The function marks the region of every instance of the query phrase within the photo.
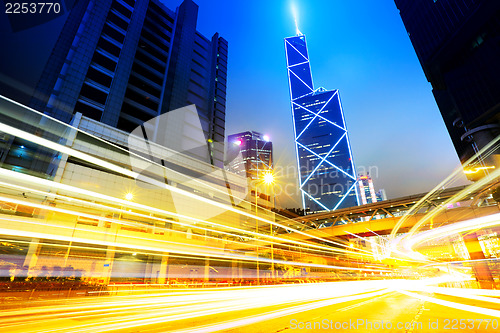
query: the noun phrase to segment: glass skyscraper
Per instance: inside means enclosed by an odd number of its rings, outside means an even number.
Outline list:
[[[493,169],[500,167],[500,149],[497,144],[488,149],[489,144],[500,134],[500,49],[500,0],[451,0],[429,1],[394,0],[427,79],[432,85],[433,94],[460,161],[464,164],[464,172],[470,180],[477,180],[486,175]],[[478,154],[484,147],[486,151]],[[472,163],[465,165],[472,158]]]
[[[129,0],[103,0],[99,1],[81,0],[76,3],[66,19],[29,104],[33,108],[67,123],[78,113],[129,133],[139,126],[147,126],[148,121],[169,111],[195,104],[208,148],[196,158],[222,168],[224,153],[226,88],[228,46],[227,41],[216,33],[209,39],[197,31],[198,6],[191,0],[184,0],[174,12],[158,0],[141,1]],[[161,137],[164,131],[151,129]]]
[[[361,202],[363,205],[369,203],[374,203],[382,200],[377,200],[379,199],[376,192],[375,191],[372,178],[369,174],[365,175],[359,175],[358,180],[359,191]]]
[[[273,175],[273,145],[268,135],[264,135],[258,132],[251,131],[228,135],[226,170],[244,177],[248,180],[248,195],[246,200],[255,204],[255,210],[261,209],[256,213],[260,216],[266,216],[271,212],[265,211],[274,208],[274,187],[272,183],[266,183],[266,175]],[[270,228],[260,222],[258,228],[262,230]],[[275,219],[274,215],[270,218]]]
[[[254,131],[249,131],[230,135],[228,137],[228,155],[235,156],[237,152],[241,152],[242,158],[241,160],[237,159],[232,162],[230,166],[232,171],[242,176],[256,180],[260,179],[265,174],[273,169],[273,162],[272,158],[273,152],[273,145],[268,136]]]
[[[358,205],[357,178],[352,157],[348,135],[338,90],[327,90],[323,88],[314,89],[305,36],[300,34],[296,36],[285,38],[285,46],[290,93],[299,176],[299,183],[304,208],[309,208],[311,212],[328,211]]]

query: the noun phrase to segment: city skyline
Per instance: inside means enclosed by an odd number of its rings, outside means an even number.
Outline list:
[[[392,1],[380,4],[366,3],[364,7],[338,1],[332,2],[319,0],[308,2],[295,0],[300,30],[307,35],[314,79],[330,89],[341,90],[346,121],[349,125],[353,157],[360,172],[370,171],[378,188],[385,188],[389,198],[425,192],[431,189],[460,165],[427,81],[395,5]],[[259,1],[244,4],[225,1],[198,0],[199,9],[197,29],[206,36],[217,32],[230,42],[229,52],[227,100],[226,133],[239,133],[250,129],[269,135],[275,146],[275,167],[283,169],[295,165],[295,149],[293,145],[293,129],[290,115],[283,38],[295,34],[295,28],[290,1],[277,1],[270,3]],[[14,49],[23,43],[24,53],[15,52],[1,55],[13,65],[8,71],[18,71],[23,85],[37,84],[28,78],[50,53],[50,47],[56,42],[57,32],[67,15],[63,16],[35,28],[17,32],[14,40],[5,39],[6,47]],[[283,195],[277,199],[277,206],[299,207],[300,201],[298,193],[289,197]],[[277,180],[283,183],[297,183],[295,172]],[[183,1],[161,1],[173,10]],[[34,52],[40,55],[34,62],[29,55]],[[7,31],[5,21],[0,31]]]
[[[330,89],[339,89],[349,129],[354,161],[358,170],[362,172],[370,171],[377,188],[384,188],[390,198],[425,192],[431,189],[460,166],[459,162],[427,81],[395,5],[392,1],[380,4],[366,2],[363,7],[352,3],[323,1],[319,0],[309,2],[295,0],[300,31],[308,36],[308,44],[314,81]],[[199,0],[200,11],[198,27],[201,32],[217,31],[231,43],[229,53],[226,133],[237,133],[250,129],[268,134],[275,145],[275,161],[278,169],[294,165],[293,129],[289,108],[289,95],[282,39],[295,34],[295,28],[290,1],[239,3]],[[297,195],[293,198],[278,196],[277,205],[287,207],[299,207],[300,199]],[[283,183],[296,182],[296,174],[291,174],[281,180]],[[173,8],[182,1],[163,1]],[[212,20],[216,12],[226,19]],[[258,35],[258,42],[248,42]],[[254,107],[257,100],[260,107]],[[462,177],[462,184],[468,182]],[[238,12],[237,17],[230,13]]]
[[[500,74],[500,2],[496,0],[392,0],[385,1],[297,0],[251,1],[205,0],[63,0],[55,3],[7,2],[0,16],[0,146],[0,329],[8,333],[71,332],[283,332],[296,329],[370,332],[374,330],[436,332],[454,329],[487,332],[498,329],[500,275]]]

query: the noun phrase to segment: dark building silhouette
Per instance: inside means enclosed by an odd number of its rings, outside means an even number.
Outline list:
[[[414,48],[428,80],[432,85],[434,96],[460,160],[463,164],[500,134],[500,0],[395,0],[395,2]],[[464,169],[469,179],[476,180],[492,169],[500,167],[499,150],[493,148],[474,159],[472,164]]]
[[[99,1],[79,0],[75,4],[67,19],[36,88],[30,106],[67,123],[71,121],[74,114],[79,112],[86,116],[125,131],[130,132],[147,121],[166,112],[195,103],[210,153],[209,163],[222,167],[224,150],[227,56],[228,43],[216,33],[208,39],[196,30],[198,7],[192,0],[185,0],[174,12],[157,0],[105,0]]]

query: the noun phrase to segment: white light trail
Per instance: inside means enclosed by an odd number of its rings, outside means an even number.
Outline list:
[[[136,172],[130,170],[116,165],[90,155],[40,137],[26,132],[0,122],[0,131],[19,137],[48,148],[80,159],[134,179],[138,179],[140,175]],[[275,226],[300,234],[310,237],[323,242],[338,245],[336,242],[310,235],[304,232],[291,228],[287,226],[258,216],[243,210],[238,209],[223,203],[218,202],[183,190],[175,186],[171,186],[165,182],[161,182],[152,178],[140,176],[140,179],[151,184],[185,196],[214,206],[229,211]],[[115,198],[115,201],[122,205],[127,206],[133,204],[131,201]],[[0,171],[5,174],[9,170],[1,169]],[[90,191],[79,189],[82,194]],[[57,184],[67,188],[70,186],[63,184]],[[42,181],[42,179],[37,180]]]
[[[94,200],[99,199],[106,202],[122,206],[135,208],[147,212],[154,212],[164,215],[177,217],[177,218],[210,225],[233,231],[274,240],[283,243],[291,243],[323,250],[337,252],[349,252],[346,250],[309,243],[302,242],[286,238],[279,237],[242,229],[236,228],[210,221],[210,222],[153,207],[113,197],[93,191],[86,190],[69,185],[55,182],[48,180],[0,168],[0,177],[13,179],[15,181],[32,185],[38,185],[45,188],[54,188],[66,192],[81,196],[89,200]],[[168,221],[170,222],[180,224],[178,221]],[[297,231],[296,233],[309,234]],[[337,245],[336,242],[328,241]],[[250,213],[249,217],[253,217]]]

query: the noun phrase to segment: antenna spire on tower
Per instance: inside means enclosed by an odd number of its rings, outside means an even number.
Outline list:
[[[298,17],[295,5],[292,2],[292,11],[294,18],[295,25],[296,29],[296,34],[297,36],[302,35],[298,27],[298,22],[297,17]]]

